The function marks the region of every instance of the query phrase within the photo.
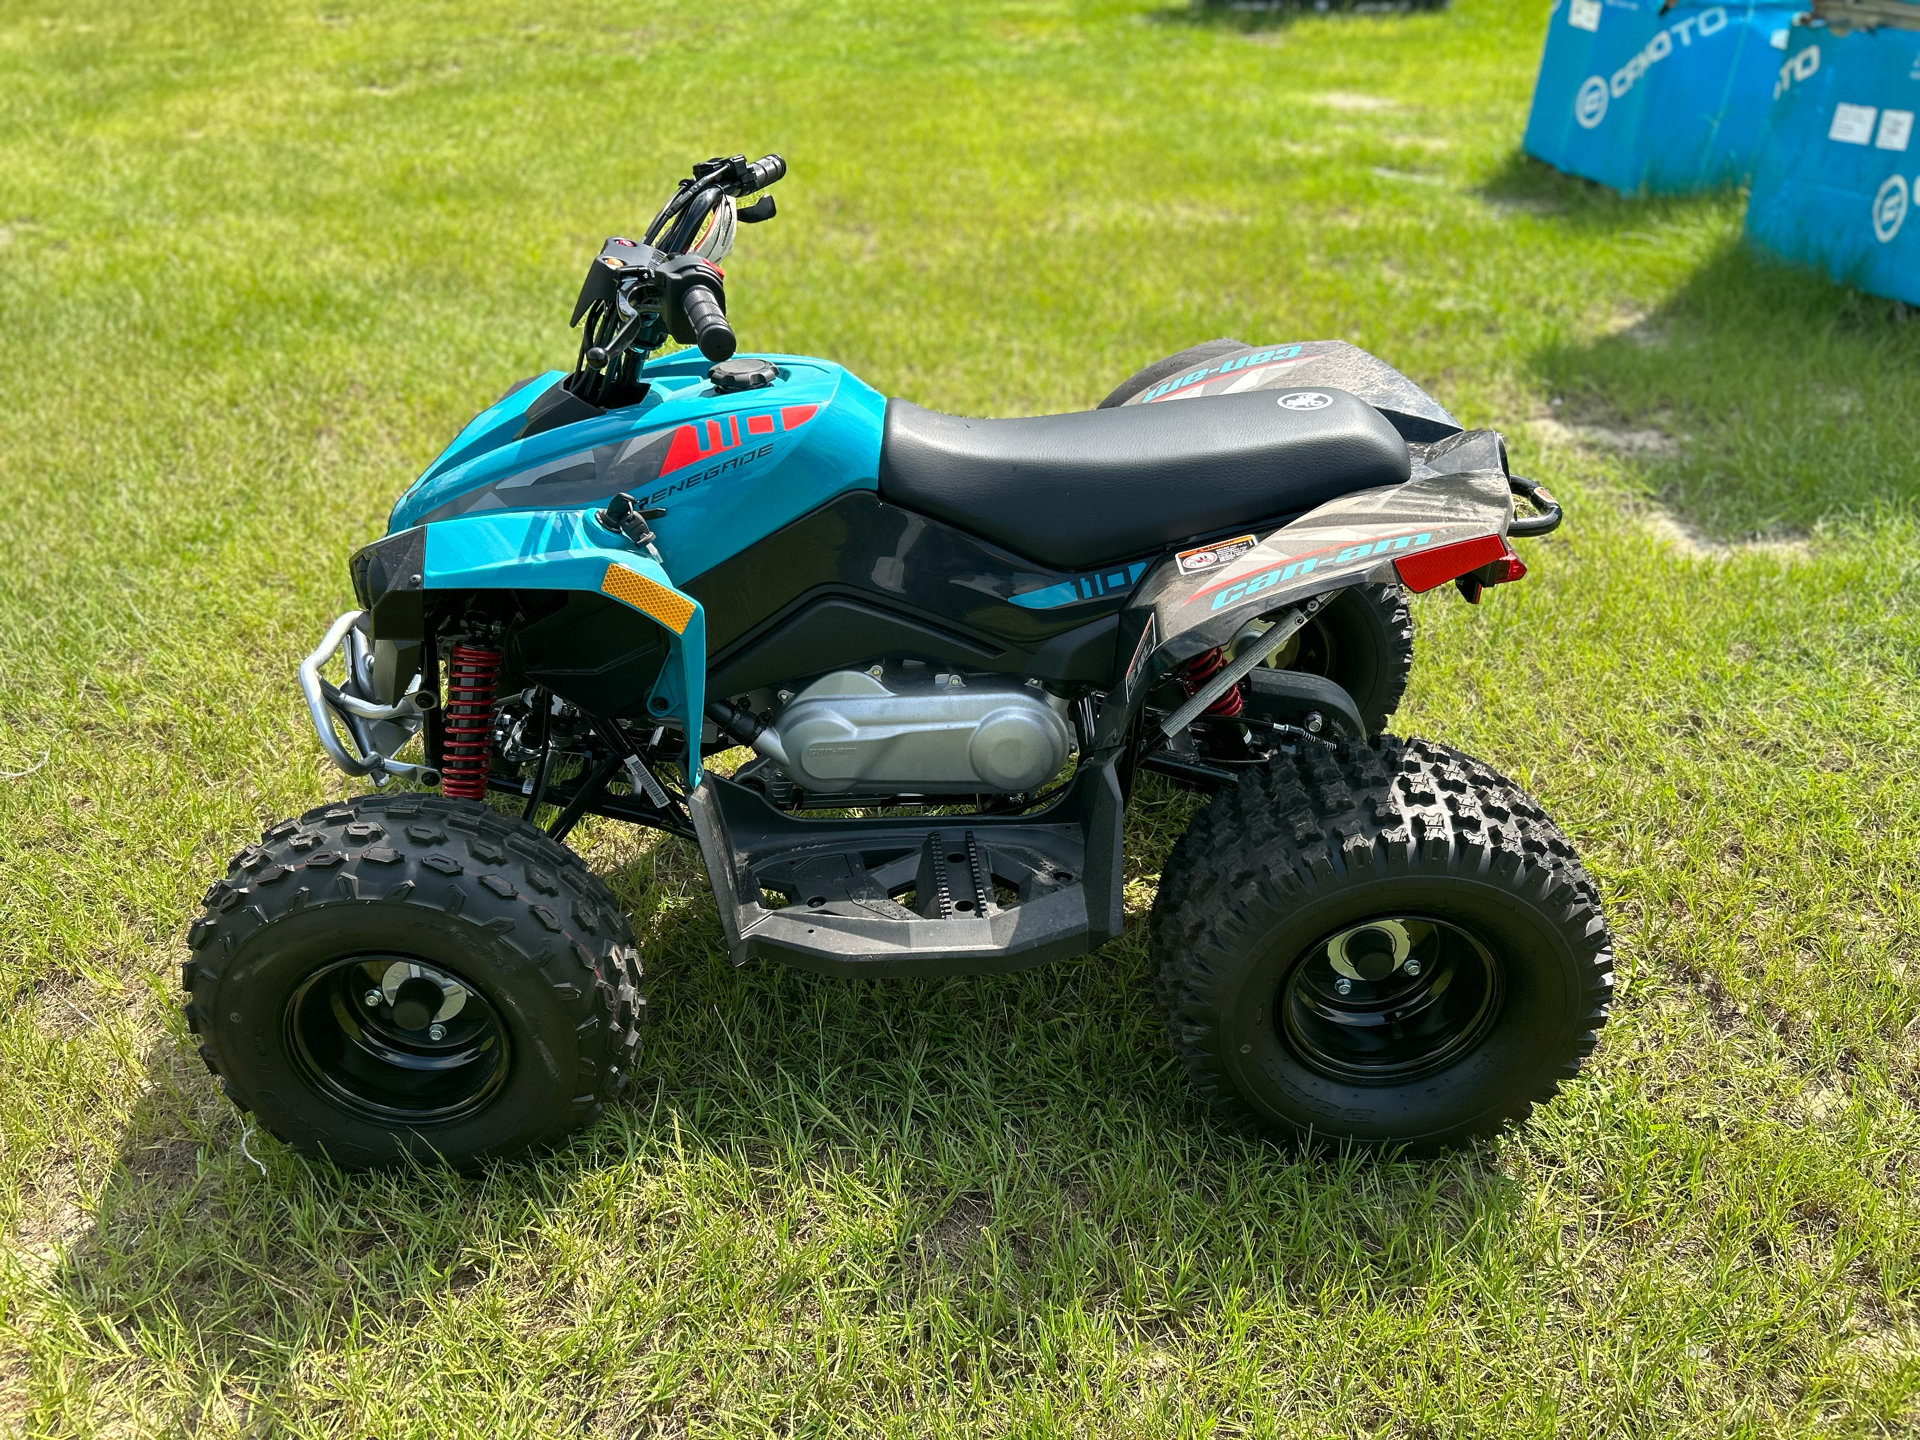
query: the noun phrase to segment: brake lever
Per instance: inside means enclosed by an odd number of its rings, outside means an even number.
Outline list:
[[[603,369],[615,358],[626,351],[634,343],[650,312],[643,310],[636,310],[615,335],[606,347],[594,346],[585,351],[584,361],[593,369]]]

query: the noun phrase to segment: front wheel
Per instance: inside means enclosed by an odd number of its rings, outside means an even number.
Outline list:
[[[472,802],[417,795],[363,796],[277,825],[235,858],[188,934],[186,1020],[228,1096],[287,1144],[353,1169],[435,1156],[461,1169],[549,1145],[592,1119],[628,1082],[644,1013],[639,962],[629,925],[605,887],[574,854],[533,827]]]
[[[1182,838],[1164,872],[1151,926],[1161,999],[1175,1047],[1205,1098],[1233,1121],[1300,1139],[1427,1152],[1467,1141],[1519,1120],[1578,1072],[1607,1016],[1612,986],[1612,944],[1594,886],[1563,835],[1523,792],[1487,767],[1439,745],[1385,738],[1379,747],[1328,747],[1277,760],[1213,800]]]

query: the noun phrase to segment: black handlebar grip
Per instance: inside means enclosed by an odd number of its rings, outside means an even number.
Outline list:
[[[682,308],[692,328],[700,351],[710,361],[717,362],[730,358],[736,351],[736,338],[723,311],[711,290],[704,285],[690,285],[682,296]]]
[[[783,178],[787,169],[786,161],[777,154],[769,154],[757,162],[753,162],[747,167],[751,178],[751,190],[756,191],[763,189]]]

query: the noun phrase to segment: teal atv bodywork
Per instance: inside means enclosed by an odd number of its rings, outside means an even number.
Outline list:
[[[679,587],[845,491],[876,488],[885,398],[840,366],[806,357],[767,355],[780,377],[769,388],[722,394],[704,378],[709,362],[691,350],[648,366],[649,393],[639,404],[523,437],[529,409],[565,376],[556,371],[524,383],[474,419],[398,500],[389,520],[389,535],[425,526],[425,591],[544,590],[599,592],[633,603],[608,577],[619,566],[678,598],[688,612],[683,622],[672,603],[641,608],[671,633],[670,656],[647,702],[650,714],[698,734],[707,656],[703,608]],[[612,494],[625,492],[643,506],[663,508],[650,550],[594,519]],[[700,782],[698,745],[685,758],[688,784]]]
[[[186,1023],[227,1092],[283,1140],[349,1164],[505,1158],[571,1134],[630,1083],[644,1014],[638,941],[617,897],[564,842],[587,817],[640,825],[698,844],[727,955],[862,978],[1001,973],[1086,953],[1123,934],[1128,910],[1123,817],[1139,774],[1232,798],[1202,811],[1166,869],[1151,931],[1172,1043],[1208,1098],[1230,1116],[1315,1142],[1434,1146],[1492,1133],[1576,1071],[1606,1013],[1611,942],[1572,847],[1516,786],[1465,755],[1384,735],[1414,658],[1407,595],[1453,584],[1468,602],[1527,573],[1509,537],[1547,534],[1561,517],[1547,490],[1510,472],[1502,436],[1464,429],[1407,377],[1342,341],[1206,342],[1149,365],[1091,410],[996,419],[948,415],[880,394],[836,364],[797,355],[736,355],[721,266],[736,227],[772,219],[781,157],[701,161],[638,238],[611,236],[592,261],[568,322],[581,333],[575,365],[527,379],[482,411],[413,482],[350,564],[355,598],[299,668],[319,744],[346,775],[437,791],[346,797],[274,826],[234,858],[188,935]]]
[[[689,580],[847,489],[876,489],[885,397],[838,365],[805,357],[768,355],[781,377],[769,388],[722,394],[704,379],[708,364],[695,352],[683,352],[647,366],[648,394],[641,403],[524,438],[515,438],[532,403],[565,376],[555,371],[522,385],[474,420],[397,501],[389,520],[390,533],[433,519],[511,509],[546,509],[576,498],[583,509],[623,490],[668,512],[653,526],[664,565],[677,580]],[[632,462],[654,449],[662,453],[646,475]]]

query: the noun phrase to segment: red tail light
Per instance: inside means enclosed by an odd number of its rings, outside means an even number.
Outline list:
[[[1518,555],[1509,549],[1503,559],[1488,566],[1482,577],[1484,583],[1490,585],[1510,583],[1523,579],[1527,573],[1527,568]]]

